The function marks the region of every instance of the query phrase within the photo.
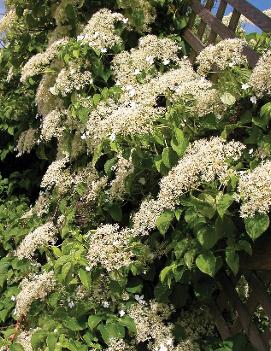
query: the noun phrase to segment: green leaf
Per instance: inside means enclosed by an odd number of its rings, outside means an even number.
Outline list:
[[[270,223],[269,216],[266,214],[256,214],[255,216],[246,218],[244,219],[246,231],[250,237],[254,240],[255,240],[263,234],[268,228]]]
[[[271,102],[269,102],[264,105],[261,108],[259,116],[253,116],[252,121],[253,123],[261,128],[266,128],[268,125],[270,121],[271,117]]]
[[[112,204],[108,209],[108,211],[113,220],[119,222],[122,220],[122,210],[120,206],[116,204]]]
[[[14,344],[13,344],[6,350],[13,351],[24,351],[25,349],[20,344],[16,343]]]
[[[75,317],[71,317],[63,321],[64,324],[69,330],[74,331],[79,331],[84,329],[84,328],[78,321]]]
[[[184,261],[186,265],[189,268],[187,269],[192,269],[196,254],[196,250],[194,249],[187,251],[184,255]]]
[[[225,92],[220,98],[222,102],[226,105],[230,106],[234,104],[235,104],[236,100],[235,96],[234,96],[228,92]]]
[[[202,246],[203,248],[208,250],[214,247],[214,246],[220,238],[220,236],[218,232],[216,231],[214,227],[208,226],[206,226],[202,228],[197,232],[197,239]]]
[[[112,338],[119,339],[123,339],[125,335],[125,328],[119,323],[114,322],[110,322],[105,325],[98,325],[100,326],[98,328],[100,332],[105,343],[109,345],[110,343],[110,339]]]
[[[48,347],[48,351],[55,351],[55,348],[58,338],[56,335],[56,334],[51,333],[50,336],[49,334],[46,340],[46,343]]]
[[[187,139],[186,140],[182,130],[178,128],[175,129],[175,134],[171,141],[171,145],[173,149],[177,154],[179,157],[183,155],[189,143]]]
[[[85,288],[90,289],[91,285],[91,277],[90,272],[88,272],[84,269],[81,268],[79,271],[79,276],[82,283]]]
[[[172,221],[175,216],[174,212],[170,211],[164,211],[157,219],[156,224],[159,231],[162,235],[165,235],[169,228]]]
[[[196,260],[196,264],[199,269],[204,273],[210,275],[208,276],[214,277],[214,276],[216,272],[216,258],[212,252],[207,252],[209,253],[204,253],[199,255]]]
[[[240,240],[238,243],[239,250],[240,250],[244,251],[251,256],[252,254],[252,247],[250,243],[248,241],[244,240]]]
[[[216,199],[217,211],[220,217],[223,218],[224,215],[226,214],[227,210],[231,205],[234,201],[234,199],[232,195],[228,194],[223,194],[221,197],[221,192],[217,197]]]
[[[226,249],[225,258],[228,265],[234,274],[235,276],[238,273],[239,269],[239,255],[234,251],[236,250],[230,249]]]
[[[176,165],[177,161],[178,161],[178,157],[176,153],[172,148],[167,147],[163,149],[162,156],[162,160],[165,166],[170,169],[171,168],[175,165]]]
[[[88,325],[91,330],[92,330],[102,321],[103,317],[99,315],[91,315],[90,317],[89,315],[88,321]]]
[[[119,319],[119,323],[125,327],[132,333],[136,333],[136,326],[134,321],[131,317],[127,316],[125,316]]]
[[[34,349],[36,349],[42,346],[42,345],[45,341],[45,340],[49,333],[41,331],[36,331],[32,336],[31,340],[31,344]]]
[[[168,276],[172,271],[172,265],[164,267],[160,273],[159,278],[160,276],[160,280],[163,284],[164,283]]]

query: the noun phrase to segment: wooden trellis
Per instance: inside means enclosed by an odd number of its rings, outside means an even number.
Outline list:
[[[245,0],[220,0],[216,13],[214,15],[212,12],[216,0],[207,0],[204,6],[200,0],[190,0],[190,4],[192,11],[189,22],[188,27],[185,31],[183,36],[186,41],[191,47],[190,61],[194,61],[195,57],[203,50],[206,45],[215,43],[218,37],[222,39],[235,38],[236,36],[235,32],[239,22],[241,14],[264,32],[271,32],[271,19],[258,9]],[[259,58],[258,54],[248,46],[243,49],[245,54],[251,67],[255,66]],[[222,21],[228,4],[233,7],[232,16],[227,27]],[[194,26],[197,15],[200,19],[196,34],[192,29]],[[207,27],[208,29],[208,34],[207,43],[203,43],[202,39],[206,32]]]
[[[218,293],[214,298],[210,307],[218,330],[223,340],[240,333],[245,333],[256,351],[271,351],[271,330],[260,331],[253,319],[254,312],[260,306],[271,324],[271,298],[267,291],[271,281],[271,244],[269,238],[260,241],[256,246],[252,257],[245,256],[241,261],[241,270],[250,288],[250,294],[246,301],[242,301],[237,292],[236,285],[240,277],[234,278],[228,276],[224,273],[219,276],[217,280]],[[267,33],[271,32],[271,19],[255,7],[245,0],[222,0],[218,1],[212,0],[201,1],[199,0],[190,0],[190,4],[192,12],[189,21],[188,26],[183,35],[184,38],[191,48],[190,59],[193,62],[198,54],[209,44],[214,44],[218,40],[230,38],[236,38],[236,30],[238,26],[241,15],[245,16],[248,20],[263,31]],[[247,57],[250,66],[254,68],[260,56],[251,48],[248,46],[244,48],[244,53]],[[231,17],[227,26],[222,22],[228,4],[234,8]],[[235,319],[231,324],[227,318],[227,312],[232,311],[237,315]],[[215,2],[218,6],[215,15],[213,10]]]

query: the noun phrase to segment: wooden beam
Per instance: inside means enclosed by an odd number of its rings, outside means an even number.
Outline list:
[[[220,20],[222,20],[227,6],[227,2],[225,0],[221,0],[216,14],[216,18]],[[208,43],[211,44],[215,43],[217,37],[217,33],[213,30],[211,30],[208,40]]]
[[[253,23],[265,32],[271,32],[271,18],[270,18],[261,11],[247,1],[245,0],[239,1],[241,0],[225,0],[232,6],[237,10]]]

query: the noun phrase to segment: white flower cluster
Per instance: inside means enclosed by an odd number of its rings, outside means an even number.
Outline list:
[[[169,306],[152,301],[148,304],[140,304],[140,303],[132,305],[129,311],[129,315],[135,322],[137,331],[136,338],[137,343],[144,342],[148,342],[149,349],[153,351],[169,351],[174,350],[173,344],[174,340],[172,332],[173,330],[173,325],[170,323],[166,324],[165,321],[170,315],[173,311]]]
[[[271,49],[261,56],[257,64],[253,70],[252,74],[250,78],[249,83],[253,89],[256,95],[260,97],[264,95],[265,94],[271,94],[271,80],[270,76],[271,54]]]
[[[50,91],[50,87],[54,86],[55,81],[55,77],[56,78],[54,74],[44,74],[42,78],[38,87],[35,99],[35,101],[37,105],[39,114],[43,116],[45,116],[49,114],[53,109],[58,110],[63,110],[64,108],[63,100],[61,99],[57,96],[53,95]]]
[[[116,34],[115,25],[118,22],[122,22],[125,24],[127,23],[127,19],[123,15],[119,13],[114,13],[107,9],[101,9],[92,16],[88,23],[85,27],[82,32],[77,38],[77,40],[83,43],[87,43],[92,48],[100,50],[101,52],[105,52],[109,49],[113,47],[122,43],[122,40],[120,36]]]
[[[241,173],[239,183],[238,191],[240,194],[242,202],[241,209],[241,217],[245,218],[253,216],[257,213],[268,213],[271,207],[271,161],[267,161],[262,163],[258,166],[252,171],[248,171]]]
[[[205,76],[214,70],[223,70],[239,65],[243,66],[247,64],[247,57],[243,54],[243,50],[246,44],[245,40],[237,39],[226,39],[221,41],[215,45],[210,45],[201,51],[197,58],[197,63],[199,64],[198,71],[199,74]]]
[[[31,259],[34,255],[36,250],[51,243],[54,243],[57,231],[55,227],[52,222],[47,222],[28,234],[22,241],[17,249],[15,253],[16,256],[21,259],[26,258]]]
[[[78,91],[82,90],[85,86],[93,84],[92,73],[89,71],[85,71],[81,72],[79,65],[72,64],[67,68],[63,68],[59,73],[56,79],[55,85],[50,88],[50,92],[54,95],[58,95],[59,94],[65,97],[66,96],[74,91]]]
[[[25,153],[30,153],[35,144],[37,140],[37,130],[33,128],[31,128],[21,133],[17,143],[18,156],[20,156]]]
[[[64,190],[68,190],[70,186],[72,181],[69,171],[65,168],[68,161],[68,157],[64,157],[51,163],[43,177],[41,184],[41,188],[50,188],[55,185],[60,187]]]
[[[59,47],[67,43],[69,39],[65,38],[55,41],[52,45],[47,48],[45,52],[36,54],[37,55],[32,56],[22,69],[21,74],[21,82],[26,82],[27,79],[35,75],[41,74],[46,67],[47,66],[53,61],[56,56],[58,52]]]
[[[49,207],[49,197],[47,193],[41,192],[40,192],[39,196],[35,203],[33,207],[32,207],[20,218],[25,219],[31,218],[34,214],[38,216],[38,217],[42,217],[42,215],[48,213]]]
[[[192,341],[196,341],[200,340],[203,336],[206,337],[210,337],[214,335],[215,331],[215,326],[210,313],[207,306],[200,306],[196,305],[191,307],[187,310],[182,310],[178,319],[177,324],[184,330],[185,336],[188,340]]]
[[[41,134],[41,138],[46,141],[50,141],[53,137],[60,138],[62,135],[63,131],[62,122],[61,124],[62,118],[65,114],[65,111],[61,111],[57,109],[54,109],[49,113],[42,119]]]
[[[110,184],[111,187],[109,191],[110,197],[114,199],[122,199],[123,195],[124,195],[126,190],[125,187],[125,182],[128,176],[134,172],[134,167],[132,162],[131,159],[128,160],[121,156],[118,156],[118,161],[115,167],[116,171],[115,172],[115,178]]]
[[[131,234],[129,230],[125,230],[119,231],[119,226],[106,224],[98,228],[94,233],[90,233],[89,248],[87,256],[89,262],[91,267],[99,265],[103,266],[108,272],[119,269],[125,266],[128,266],[132,261],[133,254],[131,250],[131,246],[130,244],[131,238]]]
[[[135,85],[137,82],[137,77],[142,73],[148,75],[149,71],[155,67],[155,62],[158,61],[165,66],[169,65],[171,63],[177,64],[180,60],[178,57],[179,46],[172,40],[167,38],[159,38],[154,35],[148,35],[139,39],[139,44],[137,48],[133,48],[130,52],[124,51],[114,57],[113,62],[113,70],[118,84],[124,87],[127,85]],[[153,71],[152,73],[149,77],[153,76]]]
[[[88,144],[93,147],[99,143],[104,137],[114,137],[118,135],[126,137],[131,135],[149,133],[152,131],[155,121],[166,113],[166,108],[157,105],[157,98],[164,95],[169,92],[173,93],[172,100],[193,94],[199,99],[199,104],[195,106],[199,116],[214,109],[218,105],[211,105],[214,101],[213,92],[210,84],[202,81],[203,79],[196,74],[188,60],[184,59],[179,62],[179,68],[172,70],[153,78],[146,84],[129,85],[125,86],[125,91],[118,102],[109,99],[100,103],[95,110],[91,111],[87,127]],[[210,95],[208,91],[209,87],[212,95],[211,101],[207,100]],[[195,84],[201,86],[197,90],[193,89]],[[189,86],[189,81],[194,81],[193,86]],[[201,89],[204,85],[206,87],[203,93]],[[182,84],[186,87],[182,90]]]
[[[16,10],[12,8],[0,19],[0,33],[7,33],[13,26],[17,21],[18,19],[16,14]]]
[[[33,351],[32,345],[31,343],[31,339],[33,334],[35,330],[31,331],[23,331],[17,336],[16,341],[17,342],[23,347],[24,351]]]
[[[214,137],[209,140],[203,139],[196,141],[189,146],[184,156],[173,169],[169,172],[167,176],[163,177],[160,183],[160,191],[156,200],[149,200],[143,202],[139,210],[134,216],[133,221],[135,234],[140,235],[147,235],[149,231],[155,228],[158,216],[166,209],[174,209],[182,195],[188,191],[198,187],[202,183],[214,181],[217,177],[222,182],[224,182],[230,167],[228,162],[231,158],[235,161],[239,159],[245,146],[239,142],[232,141],[227,143],[222,139],[218,137]]]
[[[136,351],[136,347],[128,344],[123,340],[120,340],[112,338],[110,341],[110,343],[109,347],[104,350],[106,351]],[[94,351],[96,350],[92,350],[90,351]]]
[[[55,286],[54,274],[51,270],[51,272],[47,272],[37,275],[30,279],[24,278],[20,285],[21,289],[20,293],[16,296],[16,304],[15,311],[18,318],[26,317],[29,310],[33,301],[38,300],[43,300],[49,293],[53,291]]]
[[[192,114],[196,114],[199,118],[209,113],[214,113],[218,117],[220,117],[227,107],[222,103],[220,98],[218,90],[214,89],[211,82],[206,79],[202,77],[196,77],[195,79],[184,83],[179,86],[175,88],[175,92],[172,97],[172,100],[178,101],[181,99],[184,103],[184,105],[187,110],[191,110]]]

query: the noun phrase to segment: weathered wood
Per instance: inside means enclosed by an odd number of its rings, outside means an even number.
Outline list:
[[[229,328],[223,317],[219,308],[215,302],[213,300],[210,305],[210,312],[211,312],[214,319],[214,321],[222,339],[224,340],[230,337],[231,335],[230,329]]]
[[[261,11],[247,1],[245,0],[226,0],[230,5],[242,14],[254,24],[265,32],[271,32],[271,18],[270,18]]]
[[[230,22],[228,26],[228,28],[234,32],[235,32],[236,29],[238,25],[241,14],[240,12],[235,9],[234,9],[231,17]]]
[[[202,19],[198,28],[198,35],[197,35],[200,40],[202,40],[204,33],[206,29],[207,24],[206,24]],[[204,7],[209,10],[211,10],[214,4],[214,0],[207,0],[206,5]]]
[[[240,269],[244,271],[257,271],[255,270],[264,271],[271,271],[271,239],[270,235],[269,235],[261,237],[257,240],[253,247],[253,254],[254,255],[250,256],[246,254],[245,253],[240,256]]]
[[[232,38],[236,38],[234,32],[224,25],[221,21],[211,14],[211,12],[202,5],[199,0],[191,0],[191,7],[194,12],[207,24],[211,27],[211,29],[217,33],[223,39]],[[259,55],[248,46],[247,45],[244,49],[244,53],[247,57],[249,63],[251,67],[255,66],[259,58]],[[186,41],[186,38],[184,34],[184,38]]]
[[[227,2],[225,0],[221,0],[216,14],[216,18],[220,20],[222,20],[223,17],[227,6]],[[217,33],[213,30],[211,30],[208,40],[208,43],[211,44],[215,43],[217,37]]]
[[[251,322],[250,314],[247,308],[241,301],[238,296],[238,295],[233,286],[231,280],[227,277],[225,273],[222,273],[219,280],[222,288],[226,294],[235,309],[238,313],[240,320],[242,326],[244,331],[247,335],[250,341],[254,348],[258,351],[268,351],[269,349],[263,338],[261,336],[258,330],[252,321]]]
[[[184,33],[183,37],[192,48],[197,54],[203,50],[204,49],[204,45],[203,44],[198,38],[191,30],[192,29],[187,29]]]
[[[259,303],[263,308],[265,313],[268,317],[271,322],[271,300],[269,295],[267,294],[265,285],[262,282],[257,276],[254,272],[250,274],[245,274],[245,275],[255,294],[255,296]]]

